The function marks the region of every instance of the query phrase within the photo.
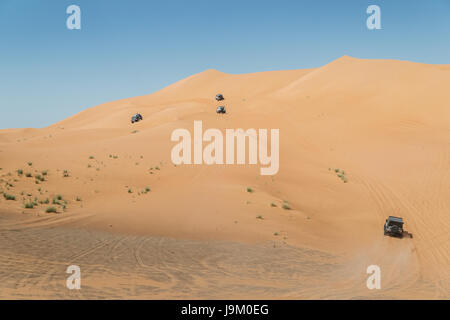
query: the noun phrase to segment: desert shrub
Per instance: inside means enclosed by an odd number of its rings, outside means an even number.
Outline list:
[[[16,200],[15,196],[13,195],[8,194],[4,193],[3,194],[4,198],[7,200],[12,200],[12,201]]]
[[[272,207],[276,207],[277,205],[276,204],[272,202],[270,205]]]
[[[26,163],[30,166],[32,166],[32,162],[30,162]]]
[[[247,187],[246,191],[249,193],[255,192],[254,191],[251,187]]]
[[[255,218],[262,220],[264,219],[262,215],[259,215]]]
[[[291,208],[288,202],[286,201],[285,201],[282,206],[283,209],[287,210],[291,210]]]
[[[64,170],[63,173],[63,177],[69,177],[69,172],[66,170]]]
[[[33,176],[32,175],[31,173],[26,173],[25,176],[29,178]]]
[[[52,203],[56,205],[61,205],[61,202],[59,202],[63,199],[61,195],[56,195],[53,199]]]
[[[40,173],[44,176],[47,176],[48,175],[48,171],[46,170],[44,170]]]
[[[23,170],[22,169],[18,169],[17,172],[17,173],[19,176],[23,175]]]
[[[48,207],[45,212],[48,213],[57,213],[57,209],[55,207],[51,206],[52,207]]]
[[[32,202],[28,202],[24,204],[24,208],[29,209],[33,209],[34,207],[34,203]]]

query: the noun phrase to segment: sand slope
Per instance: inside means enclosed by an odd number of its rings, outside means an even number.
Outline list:
[[[164,237],[197,241],[229,241],[258,245],[268,242],[327,253],[336,258],[337,269],[327,271],[330,279],[337,279],[325,297],[351,297],[352,280],[360,286],[368,265],[379,264],[384,272],[383,284],[396,290],[385,293],[385,297],[450,298],[450,107],[450,67],[397,61],[368,60],[343,57],[318,69],[269,72],[235,75],[209,70],[180,81],[154,94],[107,103],[84,111],[44,129],[13,129],[0,131],[1,187],[4,193],[16,195],[16,202],[0,198],[0,211],[21,216],[17,222],[0,222],[0,228],[5,232],[66,225],[78,228],[138,236]],[[203,128],[280,128],[280,170],[276,176],[260,176],[259,166],[173,166],[169,154],[175,143],[170,141],[170,133],[177,128],[192,129],[194,120],[203,120]],[[406,222],[405,228],[413,238],[395,239],[382,236],[382,224],[389,214],[402,216]],[[217,92],[224,95],[228,114],[220,117],[215,113]],[[57,194],[63,195],[56,215],[44,212]],[[49,198],[49,204],[41,204],[32,209],[24,209],[22,204],[36,198],[39,202]],[[132,125],[128,120],[137,111],[143,115],[145,121]],[[347,184],[338,178],[335,169],[345,170]],[[34,177],[43,170],[49,171],[37,185]],[[284,201],[289,203],[291,210],[281,209]],[[16,169],[24,170],[22,175],[17,175]],[[308,296],[307,291],[301,294],[302,299]],[[353,296],[362,296],[357,289]],[[247,187],[255,191],[248,194]]]

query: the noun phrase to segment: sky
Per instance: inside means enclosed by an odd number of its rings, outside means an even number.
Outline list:
[[[143,0],[0,0],[0,129],[29,127],[42,128],[86,109],[108,101],[150,94],[188,76],[211,68],[230,73],[240,73],[320,67],[344,55],[360,58],[395,59],[434,64],[450,64],[450,0],[348,0],[342,1],[328,0]],[[381,10],[381,30],[369,30],[366,25],[368,5],[378,5]],[[69,30],[65,22],[70,15],[65,12],[71,4],[81,8],[81,30]]]

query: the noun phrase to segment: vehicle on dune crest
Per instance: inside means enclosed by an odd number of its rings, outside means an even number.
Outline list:
[[[132,125],[133,123],[138,122],[142,120],[143,120],[143,118],[141,114],[137,113],[138,114],[133,115],[131,119],[131,121]]]
[[[392,236],[403,237],[403,225],[404,223],[403,219],[399,217],[389,216],[386,220],[384,226],[384,235],[388,235]]]
[[[226,112],[225,106],[220,106],[216,109],[216,113],[221,114],[225,114]]]

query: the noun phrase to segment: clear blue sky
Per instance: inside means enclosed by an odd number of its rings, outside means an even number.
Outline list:
[[[54,0],[0,0],[0,128],[23,127],[43,127],[65,118],[82,110],[108,101],[152,93],[178,80],[210,68],[230,73],[243,73],[260,71],[319,67],[343,55],[365,58],[389,58],[437,64],[450,64],[450,0],[341,0],[270,0]],[[374,3],[381,7],[382,30],[369,31],[366,27],[366,7]],[[80,5],[82,14],[82,30],[68,30],[66,26],[66,8],[72,4]]]

